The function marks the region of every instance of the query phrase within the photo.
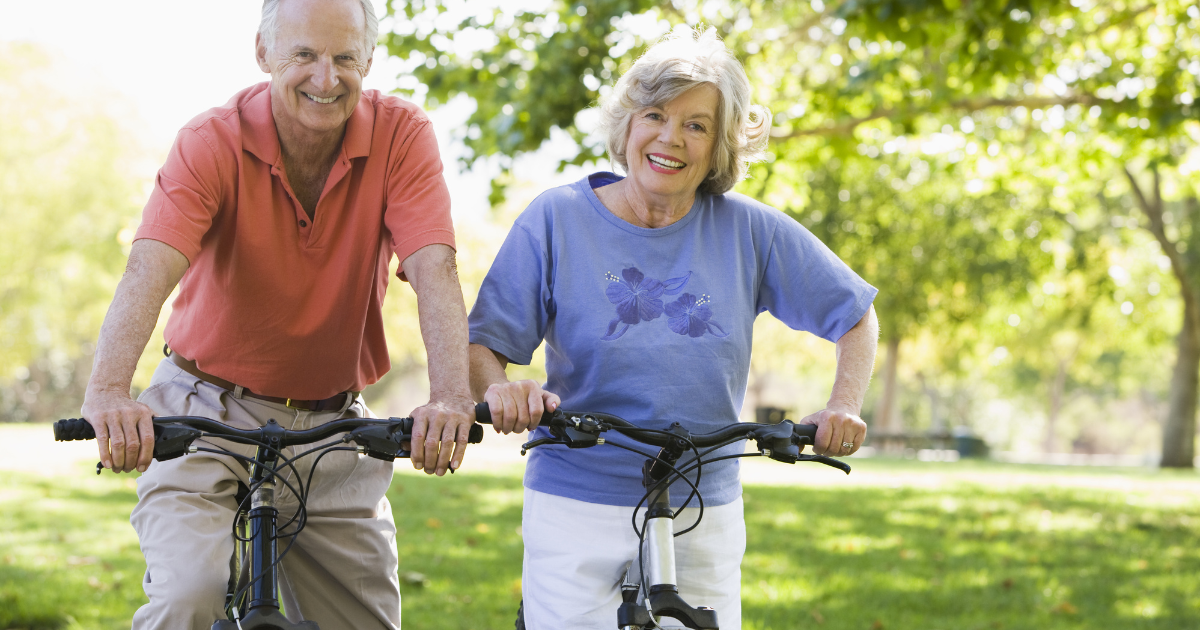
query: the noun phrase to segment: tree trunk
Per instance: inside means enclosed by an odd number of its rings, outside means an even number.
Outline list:
[[[1197,401],[1200,384],[1200,297],[1192,280],[1192,267],[1166,233],[1160,175],[1156,167],[1149,168],[1152,176],[1151,195],[1145,193],[1130,170],[1124,169],[1135,200],[1148,219],[1147,229],[1153,234],[1168,258],[1173,272],[1180,284],[1180,296],[1184,305],[1182,326],[1177,341],[1178,351],[1170,388],[1168,413],[1163,429],[1162,467],[1194,468],[1194,461]],[[1189,206],[1195,206],[1195,200],[1189,200]]]
[[[1190,300],[1184,302],[1183,324],[1177,340],[1178,352],[1171,382],[1168,414],[1163,428],[1162,467],[1192,468],[1194,464],[1197,403],[1198,399],[1197,393],[1200,386],[1200,331],[1196,327],[1198,304]]]
[[[1050,388],[1047,413],[1047,422],[1043,448],[1044,453],[1056,453],[1056,427],[1059,414],[1061,410],[1067,372],[1067,360],[1059,360],[1056,373]]]
[[[887,351],[884,369],[884,388],[875,417],[875,429],[882,433],[894,433],[900,430],[896,412],[897,387],[896,379],[898,364],[898,353],[900,342],[899,337],[890,337],[887,343]]]

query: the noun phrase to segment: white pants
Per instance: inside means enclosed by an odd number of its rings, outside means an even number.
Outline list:
[[[638,561],[638,539],[632,528],[632,508],[589,503],[525,489],[522,526],[524,549],[522,588],[525,624],[528,630],[615,630],[618,609],[621,603],[620,584],[629,565]],[[740,566],[745,550],[745,528],[741,497],[731,504],[706,508],[699,528],[674,539],[678,585],[681,597],[692,607],[707,606],[716,610],[721,630],[741,630]],[[699,510],[688,507],[675,521],[676,532],[692,525]],[[663,623],[664,629],[682,626]]]

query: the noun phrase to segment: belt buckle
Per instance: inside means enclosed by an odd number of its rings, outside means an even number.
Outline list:
[[[293,402],[298,403],[308,403],[311,401],[303,400],[299,400],[287,398],[285,402],[285,406],[295,409],[306,411],[312,411],[312,405],[302,406],[299,404],[293,404]]]

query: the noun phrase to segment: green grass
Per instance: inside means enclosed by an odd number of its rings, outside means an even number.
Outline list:
[[[900,486],[749,487],[745,495],[750,544],[743,569],[745,629],[961,630],[1024,629],[1200,629],[1200,496],[1179,491],[1178,482],[1197,482],[1197,475],[1131,471],[1106,472],[1112,479],[1137,481],[1132,490],[1117,491],[1056,485],[1080,471],[973,463],[935,464],[859,460],[856,471],[895,474]],[[0,628],[125,628],[143,597],[139,580],[144,566],[126,517],[135,500],[131,479],[108,476],[81,475],[50,479],[0,472]],[[402,580],[404,626],[422,629],[497,629],[511,627],[520,589],[520,483],[517,477],[463,473],[441,479],[398,474],[389,494],[401,534],[398,540],[401,574],[420,573],[426,578]],[[998,476],[1019,473],[1041,481],[1030,485],[951,483],[935,490],[903,486],[904,474],[955,471]],[[1174,492],[1156,492],[1157,481],[1177,483]]]

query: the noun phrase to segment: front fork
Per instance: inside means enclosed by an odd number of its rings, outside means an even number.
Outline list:
[[[247,516],[248,527],[250,532],[250,602],[243,618],[237,601],[233,603],[234,620],[216,620],[211,630],[318,630],[317,624],[311,621],[291,622],[281,613],[277,593],[278,580],[277,549],[277,525],[278,509],[275,503],[276,478],[274,472],[282,446],[279,438],[271,440],[271,433],[281,431],[273,419],[267,425],[269,446],[259,446],[255,459],[257,463],[251,472],[251,508]]]
[[[622,586],[622,603],[618,610],[618,629],[623,630],[653,630],[658,624],[650,617],[672,617],[693,630],[719,630],[716,611],[708,607],[692,607],[681,598],[678,591],[674,547],[674,512],[671,507],[669,493],[670,469],[682,455],[687,442],[682,440],[664,447],[656,460],[649,460],[643,470],[643,484],[648,489],[653,488],[651,501],[647,511],[644,540],[645,579],[639,580],[650,585],[645,598],[649,603],[649,612],[644,604],[638,602],[639,585],[628,580]],[[676,423],[668,431],[686,435],[686,431]]]

